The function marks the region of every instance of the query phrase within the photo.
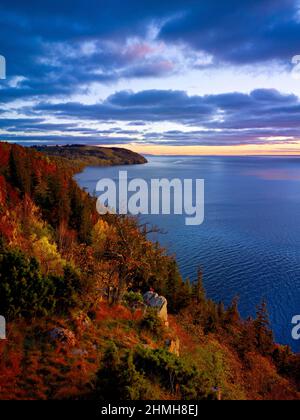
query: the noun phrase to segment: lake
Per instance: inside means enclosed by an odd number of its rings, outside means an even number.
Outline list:
[[[175,254],[182,274],[192,280],[196,278],[197,267],[201,266],[204,273],[204,281],[208,296],[216,301],[223,301],[228,305],[235,296],[240,296],[240,312],[243,317],[255,315],[255,308],[264,298],[267,302],[273,329],[278,343],[291,345],[295,351],[300,351],[300,342],[293,341],[291,335],[293,316],[300,314],[300,158],[289,157],[147,157],[150,163],[143,165],[102,168],[89,167],[75,177],[79,185],[88,189],[92,195],[95,190],[97,181],[102,178],[111,178],[117,180],[120,170],[127,170],[129,178],[142,178],[149,181],[153,178],[196,178],[205,180],[205,222],[199,226],[185,226],[185,216],[143,216],[141,220],[154,224],[168,232],[155,237],[171,254]]]

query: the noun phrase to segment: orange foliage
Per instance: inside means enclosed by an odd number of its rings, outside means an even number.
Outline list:
[[[247,360],[250,369],[247,373],[246,383],[248,387],[248,391],[250,399],[273,400],[280,400],[295,399],[299,398],[299,394],[291,389],[291,385],[288,380],[284,379],[278,375],[276,369],[270,360],[255,353],[251,353],[247,355]]]
[[[123,306],[122,305],[114,306],[113,307],[103,302],[100,306],[97,312],[96,319],[98,321],[104,321],[108,319],[113,320],[132,320],[133,316],[131,311]]]
[[[168,318],[170,328],[173,332],[175,337],[178,337],[180,341],[180,345],[182,349],[187,351],[189,352],[193,351],[196,347],[197,343],[193,336],[192,335],[187,333],[184,329],[178,322],[178,321],[175,316],[169,315]]]
[[[10,148],[8,144],[4,143],[0,143],[0,168],[2,167],[6,167],[8,164],[9,160]]]

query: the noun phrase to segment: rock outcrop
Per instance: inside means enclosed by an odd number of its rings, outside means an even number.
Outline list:
[[[74,347],[76,344],[76,339],[74,333],[68,329],[57,327],[50,331],[49,330],[49,335],[50,341],[57,344],[61,344],[65,345],[69,347]]]
[[[164,297],[159,295],[153,291],[148,291],[150,292],[145,293],[143,297],[145,304],[149,307],[157,310],[158,315],[165,325],[166,326],[168,326],[168,318],[167,303],[167,299]]]

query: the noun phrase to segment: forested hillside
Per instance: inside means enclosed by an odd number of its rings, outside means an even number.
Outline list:
[[[113,148],[81,145],[68,145],[64,146],[37,146],[33,148],[49,156],[55,156],[59,161],[59,158],[64,158],[65,164],[69,163],[72,168],[78,167],[79,170],[88,165],[91,166],[107,166],[118,165],[139,164],[143,164],[148,161],[142,156],[129,150],[120,148],[112,147]]]
[[[7,318],[7,340],[0,340],[0,399],[109,399],[113,396],[118,399],[298,399],[300,395],[300,358],[287,348],[275,344],[269,325],[266,305],[262,303],[258,309],[256,319],[240,320],[237,299],[227,308],[208,299],[203,288],[201,270],[195,285],[181,278],[176,262],[160,246],[149,241],[147,237],[151,227],[139,224],[137,219],[112,215],[98,216],[94,200],[73,181],[74,172],[68,160],[43,154],[35,149],[0,143],[0,313]],[[168,299],[169,326],[163,325],[155,311],[142,307],[142,294],[151,288]],[[171,344],[176,343],[176,352]]]

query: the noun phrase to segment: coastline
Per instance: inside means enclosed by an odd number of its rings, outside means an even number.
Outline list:
[[[236,299],[227,307],[208,298],[204,287],[202,271],[198,270],[197,281],[192,284],[182,278],[175,260],[158,244],[154,245],[148,238],[148,232],[133,218],[106,214],[99,218],[95,208],[95,202],[74,180],[69,166],[27,148],[0,143],[2,161],[0,179],[0,232],[2,236],[0,243],[0,312],[7,320],[7,340],[0,342],[1,364],[0,399],[59,399],[109,400],[113,394],[115,400],[215,400],[299,398],[297,368],[300,364],[300,358],[285,347],[275,344],[268,320],[266,305],[260,305],[255,318],[245,321],[240,316]],[[166,299],[168,323],[162,323],[158,312],[144,307],[144,298],[148,291]]]

